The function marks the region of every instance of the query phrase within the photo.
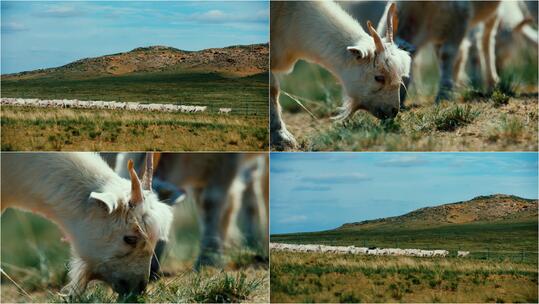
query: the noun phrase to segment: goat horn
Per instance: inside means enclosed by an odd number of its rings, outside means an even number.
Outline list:
[[[151,152],[146,154],[146,162],[145,169],[142,180],[142,186],[144,190],[151,190],[152,188],[153,165],[153,152],[152,154]]]
[[[394,33],[397,27],[398,23],[398,21],[396,13],[396,4],[392,3],[390,6],[387,16],[387,20],[386,37],[388,38],[388,42],[393,43],[394,39]]]
[[[130,159],[128,162],[128,168],[131,180],[131,199],[130,203],[133,205],[137,205],[143,202],[143,197],[141,185],[140,181],[134,168],[133,160]]]
[[[375,44],[377,54],[378,53],[382,53],[384,50],[383,42],[382,41],[380,37],[376,31],[373,27],[371,21],[367,21],[367,27],[369,31],[369,32],[373,39]]]

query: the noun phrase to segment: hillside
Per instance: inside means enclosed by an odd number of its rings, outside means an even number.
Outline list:
[[[480,196],[467,201],[419,209],[401,216],[346,224],[336,229],[316,232],[272,235],[270,241],[300,244],[351,245],[367,247],[372,246],[386,248],[415,248],[424,249],[441,248],[449,250],[468,250],[487,252],[515,252],[523,250],[529,252],[537,252],[538,227],[537,214],[538,200],[529,200],[518,197],[498,194],[489,196]],[[537,261],[537,254],[527,253],[531,261]]]
[[[255,44],[251,45],[233,46],[222,48],[214,48],[197,51],[186,51],[164,46],[156,46],[142,47],[126,52],[78,60],[59,67],[2,75],[2,80],[12,80],[46,78],[75,79],[80,79],[141,73],[171,72],[215,73],[228,76],[241,77],[264,73],[268,71],[269,63],[269,44]]]
[[[530,219],[537,218],[538,212],[538,200],[534,200],[526,199],[515,196],[500,194],[485,196],[479,196],[467,201],[445,204],[439,206],[422,208],[400,216],[386,218],[353,223],[346,223],[337,229],[354,229],[387,225],[406,226],[414,226],[470,223],[480,221],[484,222],[501,220],[518,219]]]

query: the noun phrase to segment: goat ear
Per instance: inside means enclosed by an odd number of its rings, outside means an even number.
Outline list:
[[[89,200],[99,204],[107,210],[109,214],[113,212],[116,208],[118,205],[117,201],[114,195],[105,192],[101,193],[96,192],[92,192],[90,195]]]
[[[348,48],[347,46],[347,51],[351,53],[357,60],[359,60],[367,58],[371,55],[370,54],[369,50],[360,46],[349,46]]]

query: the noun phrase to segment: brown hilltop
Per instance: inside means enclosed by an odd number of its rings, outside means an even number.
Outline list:
[[[73,78],[77,79],[130,74],[135,73],[146,73],[167,71],[174,72],[208,72],[221,74],[234,77],[242,77],[267,72],[269,65],[269,49],[268,44],[256,44],[252,45],[241,45],[222,48],[214,48],[197,51],[186,51],[164,46],[139,47],[128,52],[78,60],[60,67],[43,69],[12,74],[1,75],[3,79],[28,79],[44,77],[67,78]]]
[[[339,229],[349,229],[389,225],[414,226],[445,224],[460,224],[474,222],[483,222],[516,219],[514,220],[538,218],[538,199],[526,199],[511,195],[495,194],[496,195],[479,196],[467,201],[445,204],[438,206],[421,208],[403,215],[399,216],[353,223],[349,223],[342,225]]]

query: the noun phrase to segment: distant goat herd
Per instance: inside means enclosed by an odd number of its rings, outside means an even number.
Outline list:
[[[276,243],[270,243],[270,249],[276,250],[298,252],[309,252],[330,253],[353,254],[357,254],[389,256],[401,256],[424,257],[446,257],[450,254],[448,250],[433,250],[411,249],[387,248],[374,248],[376,247],[369,248],[365,247],[345,246],[314,245],[310,244],[300,245],[296,244]],[[469,255],[470,251],[457,251],[457,257],[465,257]]]
[[[85,101],[74,99],[39,99],[33,98],[29,99],[19,98],[0,98],[1,105],[51,108],[68,108],[91,109],[106,109],[121,110],[140,111],[165,112],[198,113],[207,112],[208,106],[185,105],[145,103],[108,101]],[[218,113],[221,114],[230,114],[233,110],[230,108],[219,108]]]

